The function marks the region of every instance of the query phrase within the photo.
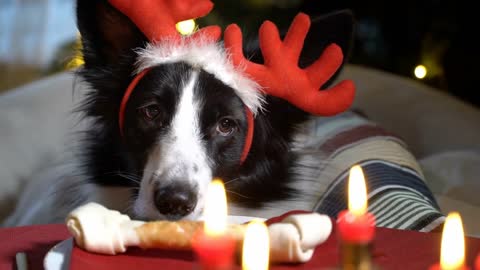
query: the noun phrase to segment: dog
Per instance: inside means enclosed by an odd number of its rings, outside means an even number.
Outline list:
[[[215,178],[222,180],[225,185],[231,214],[264,217],[278,215],[289,209],[303,209],[306,201],[313,200],[308,184],[314,176],[312,170],[305,169],[306,162],[300,151],[296,151],[295,143],[304,125],[312,119],[312,115],[280,97],[245,91],[252,85],[237,83],[237,89],[222,76],[230,56],[219,41],[196,54],[206,53],[199,64],[182,58],[160,63],[152,54],[158,50],[132,20],[106,0],[77,1],[77,20],[82,40],[85,64],[77,71],[78,77],[88,85],[84,99],[75,113],[81,114],[85,129],[75,135],[79,145],[72,157],[38,175],[38,179],[33,179],[20,200],[16,211],[6,222],[6,226],[62,222],[69,211],[88,201],[96,201],[142,220],[195,220],[201,218],[208,184]],[[335,43],[341,48],[344,56],[341,65],[347,61],[353,38],[354,20],[351,11],[341,10],[315,18],[305,39],[299,62],[300,67],[306,67],[315,61],[329,44]],[[245,56],[253,62],[262,64],[264,60],[256,38],[245,41]],[[124,106],[125,93],[140,69],[149,69],[135,86]],[[254,131],[250,131],[245,106],[252,108]],[[340,67],[322,88],[327,88],[341,71]],[[250,135],[252,140],[246,153],[244,145]],[[122,119],[119,124],[119,112],[123,110]]]
[[[85,64],[76,74],[89,86],[77,111],[82,117],[82,130],[75,133],[76,151],[56,165],[40,173],[32,180],[19,200],[16,211],[2,225],[7,226],[63,222],[69,212],[84,203],[94,201],[142,220],[201,220],[208,185],[214,179],[223,180],[227,192],[230,214],[266,218],[277,216],[291,210],[318,211],[334,217],[346,207],[345,189],[349,166],[361,164],[368,176],[370,210],[376,215],[379,226],[426,231],[436,228],[445,219],[424,181],[421,169],[401,141],[349,111],[331,119],[312,115],[330,116],[348,109],[353,99],[353,88],[345,82],[330,87],[346,61],[352,44],[354,24],[352,13],[344,10],[330,13],[313,19],[310,28],[307,15],[297,15],[287,33],[279,35],[271,22],[261,26],[259,40],[253,38],[242,42],[239,27],[228,26],[221,43],[215,28],[204,28],[188,38],[163,38],[163,34],[175,30],[155,28],[157,17],[162,27],[162,16],[171,16],[170,12],[142,7],[146,13],[130,12],[121,0],[79,1],[77,5],[77,20],[82,39]],[[310,82],[322,77],[321,90],[315,87],[313,95],[307,97],[302,80],[303,72],[313,66],[321,72],[308,77]],[[324,51],[332,52],[337,55],[327,65],[322,60]],[[331,94],[327,102],[315,103],[318,92]],[[284,61],[299,52],[293,67]],[[282,39],[289,48],[275,47]],[[337,121],[332,126],[324,126],[330,121]],[[151,1],[139,1],[135,3],[156,3]],[[337,99],[333,93],[341,93]]]
[[[82,39],[85,65],[76,72],[86,86],[81,104],[74,112],[82,117],[68,153],[56,164],[42,170],[29,183],[22,194],[13,213],[1,226],[11,226],[63,222],[68,213],[82,204],[94,201],[140,220],[202,220],[206,189],[213,178],[223,180],[226,189],[230,214],[252,217],[274,217],[291,210],[317,211],[335,217],[347,207],[346,191],[349,168],[356,164],[361,166],[367,176],[369,211],[374,214],[379,227],[427,231],[438,228],[445,218],[424,180],[420,167],[402,140],[352,111],[333,117],[318,117],[313,115],[331,116],[348,109],[353,99],[353,87],[344,81],[332,86],[346,61],[352,46],[354,23],[352,13],[347,10],[336,11],[310,20],[302,14],[296,16],[288,31],[277,32],[273,23],[262,23],[258,38],[242,40],[240,28],[232,25],[225,29],[223,41],[218,41],[219,28],[207,27],[186,38],[179,38],[173,28],[171,17],[163,18],[183,9],[159,10],[154,7],[170,7],[163,1],[135,1],[155,5],[140,7],[126,4],[127,0],[109,0],[77,1],[77,20]],[[187,9],[196,17],[205,16],[211,7],[209,0],[183,0],[202,5]],[[316,86],[306,89],[305,77]],[[328,95],[327,102],[317,100]]]

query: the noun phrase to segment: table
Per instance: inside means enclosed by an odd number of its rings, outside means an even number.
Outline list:
[[[384,269],[408,269],[412,270],[419,269],[425,269],[438,260],[441,235],[440,233],[425,233],[378,228],[377,235],[374,245],[374,261]],[[14,259],[16,252],[26,251],[29,261],[30,269],[43,269],[43,258],[48,250],[58,243],[70,237],[66,227],[62,224],[54,224],[50,225],[42,225],[0,229],[0,270],[14,270]],[[105,256],[88,253],[75,248],[72,255],[72,270],[79,269],[85,270],[92,269],[133,269],[137,270],[146,269],[195,269],[193,257],[189,252],[168,252],[156,250],[143,251],[132,247],[127,254],[112,256]],[[272,270],[303,269],[326,269],[334,267],[338,261],[338,243],[334,232],[326,242],[318,247],[311,262],[300,265],[284,265],[271,267]],[[467,237],[466,241],[467,251],[467,261],[471,267],[475,256],[480,252],[480,239]],[[135,260],[131,259],[135,255]]]

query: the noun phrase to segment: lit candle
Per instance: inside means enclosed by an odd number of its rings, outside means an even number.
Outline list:
[[[227,223],[227,205],[225,191],[223,183],[219,180],[213,180],[209,186],[206,198],[204,213],[204,229],[196,234],[192,242],[192,246],[200,261],[202,269],[209,270],[230,269],[232,265],[235,251],[235,240],[226,233]]]
[[[340,238],[341,246],[342,265],[343,269],[371,269],[372,265],[370,251],[375,232],[375,219],[373,215],[367,212],[367,194],[365,181],[363,172],[360,166],[353,166],[350,171],[348,186],[348,209],[341,212],[338,217],[337,226]]]
[[[242,252],[242,270],[267,270],[269,265],[269,253],[270,249],[269,244],[269,232],[265,222],[255,220],[250,222],[247,226],[245,233]]]
[[[342,241],[354,243],[368,243],[372,241],[375,231],[375,219],[373,215],[367,212],[367,194],[365,181],[363,172],[360,166],[357,165],[352,167],[349,174],[348,191],[348,210],[345,210],[340,213],[338,219],[338,227],[340,235]]]
[[[433,270],[465,270],[469,268],[465,266],[465,243],[464,232],[461,218],[458,212],[450,212],[445,221],[443,230],[442,234],[440,258],[440,264],[433,265],[430,269]]]

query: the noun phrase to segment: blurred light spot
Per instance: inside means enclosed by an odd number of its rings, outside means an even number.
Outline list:
[[[84,64],[84,60],[82,52],[82,39],[79,33],[77,33],[77,36],[73,51],[73,55],[74,54],[70,61],[68,61],[65,67],[67,70],[74,69]]]
[[[66,66],[66,68],[67,70],[74,69],[78,67],[83,65],[84,63],[83,57],[81,56],[76,56],[68,62]]]
[[[414,74],[416,78],[421,79],[425,78],[427,74],[427,70],[425,66],[423,65],[419,65],[415,67]]]

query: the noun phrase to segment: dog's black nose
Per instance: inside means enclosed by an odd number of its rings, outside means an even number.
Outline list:
[[[154,194],[155,205],[160,213],[164,215],[169,219],[178,219],[191,213],[194,209],[197,203],[197,195],[194,188],[190,185],[186,184],[175,183],[164,186],[159,186],[156,190]]]

